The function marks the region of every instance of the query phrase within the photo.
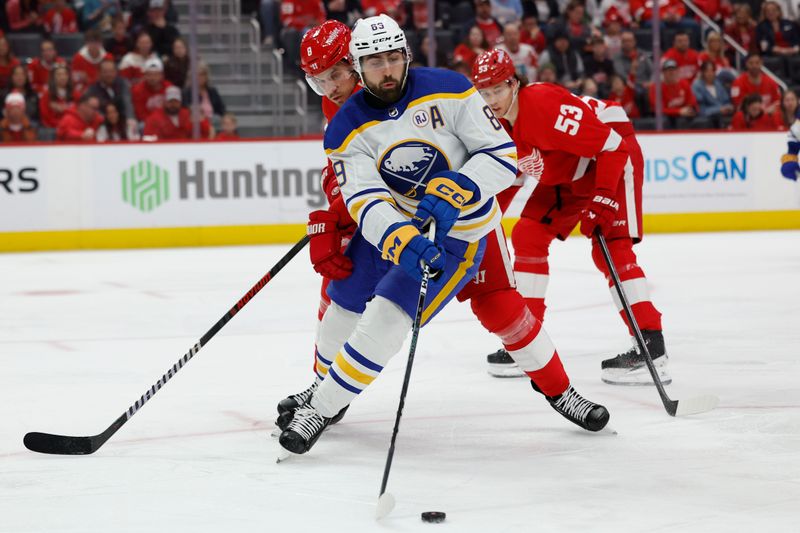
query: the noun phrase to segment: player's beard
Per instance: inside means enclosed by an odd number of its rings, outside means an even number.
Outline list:
[[[401,99],[403,87],[402,80],[390,76],[386,76],[374,86],[369,87],[370,91],[377,97],[384,102],[389,103],[393,103]],[[382,86],[387,83],[392,83],[395,85],[390,88],[383,88]]]

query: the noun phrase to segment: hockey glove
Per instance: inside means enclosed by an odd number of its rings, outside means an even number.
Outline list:
[[[426,187],[425,195],[417,206],[417,210],[413,218],[414,223],[420,228],[427,226],[432,219],[436,222],[436,233],[434,237],[434,242],[441,243],[455,224],[465,204],[471,200],[476,195],[477,187],[469,178],[455,171],[444,171],[432,178]]]
[[[584,209],[581,215],[581,224],[580,231],[585,236],[591,238],[597,227],[600,231],[605,236],[611,230],[619,208],[619,204],[614,198],[614,193],[606,189],[596,189],[594,195],[588,206]]]
[[[786,178],[795,181],[797,181],[800,170],[800,166],[798,163],[798,155],[784,154],[781,159],[782,164],[781,167],[781,174]]]
[[[381,242],[382,257],[402,267],[410,277],[418,281],[422,280],[423,262],[429,265],[431,273],[431,278],[435,279],[445,267],[445,253],[431,241],[420,235],[419,231],[412,223],[398,223],[390,226]]]
[[[310,213],[307,228],[307,232],[310,238],[309,244],[311,260],[314,270],[325,277],[334,280],[344,279],[352,273],[353,267],[352,261],[341,252],[342,237],[338,227],[340,217],[335,211],[320,210]]]

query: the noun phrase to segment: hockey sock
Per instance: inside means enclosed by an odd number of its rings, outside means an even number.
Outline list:
[[[569,387],[569,379],[552,342],[542,327],[542,323],[534,317],[520,294],[515,289],[505,289],[485,294],[479,294],[472,298],[471,305],[474,313],[487,330],[498,335],[506,349],[519,366],[547,396],[556,396],[564,392]]]
[[[638,264],[631,239],[624,238],[608,241],[607,243],[612,259],[620,277],[622,286],[635,318],[641,330],[662,330],[661,314],[652,303],[646,278],[644,272]],[[593,242],[592,256],[596,266],[606,277],[612,297],[621,317],[626,324],[632,337],[633,332],[625,316],[621,302],[611,281],[607,266],[597,243]]]
[[[361,315],[347,310],[332,301],[318,326],[316,343],[314,371],[318,380],[324,380],[329,368],[338,352],[355,329]]]
[[[318,320],[322,321],[325,312],[331,303],[331,299],[327,294],[327,288],[331,280],[328,278],[323,278],[322,285],[321,283],[320,303],[318,311]]]
[[[375,379],[385,365],[400,348],[412,325],[412,320],[401,307],[381,296],[377,296],[367,304],[365,311],[358,322],[353,332],[336,355],[328,369],[327,374],[330,378],[323,381],[312,398],[311,405],[323,416],[331,418],[347,405]],[[326,312],[326,318],[332,307]]]
[[[521,218],[515,226],[512,232],[512,243],[515,251],[514,272],[518,290],[532,313],[539,321],[543,321],[546,309],[545,300],[546,291],[549,280],[549,265],[548,261],[549,245],[555,237],[543,224],[527,218]]]

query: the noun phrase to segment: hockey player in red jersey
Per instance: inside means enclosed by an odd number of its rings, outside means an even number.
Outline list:
[[[306,32],[301,41],[301,67],[311,88],[322,97],[322,111],[329,123],[341,105],[359,88],[359,79],[349,60],[350,29],[343,23],[333,20],[328,20]],[[310,212],[307,228],[311,260],[314,270],[323,277],[318,314],[320,322],[331,301],[327,294],[327,288],[331,280],[347,278],[353,270],[352,261],[342,253],[357,228],[344,204],[330,161],[322,171],[322,186],[329,203],[329,208]],[[290,395],[278,404],[278,425],[283,428],[291,419],[292,412],[310,398],[328,365],[319,359],[319,354],[315,347],[314,368],[317,379],[311,387],[299,393]],[[339,422],[344,411],[332,423]]]
[[[642,239],[642,219],[641,200],[644,160],[630,121],[620,105],[587,97],[581,98],[554,84],[536,83],[522,88],[514,73],[513,64],[504,52],[492,49],[478,58],[473,69],[473,81],[495,115],[507,121],[517,146],[520,171],[532,176],[538,183],[526,204],[512,233],[515,254],[514,271],[518,286],[534,316],[543,321],[545,310],[545,293],[549,276],[548,256],[550,243],[556,238],[564,240],[580,221],[580,232],[593,239],[592,257],[596,266],[610,281],[607,267],[593,233],[597,227],[607,239],[611,254],[636,319],[664,383],[670,382],[662,332],[661,315],[651,302],[646,280],[631,246]],[[642,355],[634,347],[627,352],[603,361],[601,367],[603,381],[613,384],[642,384],[651,382]],[[612,295],[624,321],[621,304],[612,289]]]
[[[486,247],[477,277],[457,294],[458,301],[470,301],[472,310],[485,328],[499,336],[506,349],[512,353],[530,379],[534,390],[542,393],[557,412],[572,422],[590,431],[600,431],[606,424],[610,416],[605,408],[582,397],[572,386],[554,346],[544,330],[528,309],[523,298],[516,289],[511,262],[502,228],[498,226],[486,239]],[[333,70],[338,66],[352,70],[351,64],[342,59],[336,38],[330,36],[332,31],[341,32],[344,25],[333,21],[328,21],[322,25],[309,31],[304,38],[301,50],[311,58],[304,68],[310,85],[320,94],[342,96],[342,103],[351,95],[344,86],[335,91],[336,80],[342,80],[346,72]],[[279,416],[277,423],[282,429],[291,421],[294,410],[306,403],[328,372],[331,363],[320,352],[326,349],[321,345],[316,353],[315,370],[318,380],[307,390],[284,399],[278,406]],[[342,197],[328,194],[332,207],[327,211],[312,213],[309,228],[323,216],[331,218],[331,228],[335,219],[353,222],[347,212],[337,218],[334,206]],[[505,210],[511,198],[498,196],[489,208]],[[503,128],[487,108],[483,112],[497,130]],[[326,96],[323,100],[323,109],[331,109],[337,102]],[[323,285],[323,302],[331,303],[325,292],[327,280]],[[350,272],[341,271],[336,279],[344,279]],[[313,246],[316,233],[309,230]],[[327,248],[332,256],[332,244]],[[331,50],[324,54],[325,46]],[[514,362],[506,352],[505,357]],[[315,255],[312,247],[312,262]]]

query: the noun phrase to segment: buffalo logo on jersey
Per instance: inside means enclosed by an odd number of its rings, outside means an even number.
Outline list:
[[[436,147],[424,141],[415,140],[400,143],[389,148],[380,159],[379,172],[384,181],[394,190],[410,198],[421,198],[424,194],[428,181],[442,171],[450,170],[449,162],[443,153]]]

